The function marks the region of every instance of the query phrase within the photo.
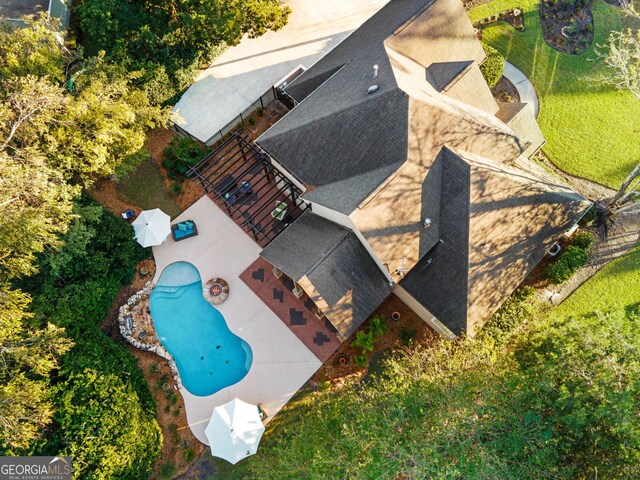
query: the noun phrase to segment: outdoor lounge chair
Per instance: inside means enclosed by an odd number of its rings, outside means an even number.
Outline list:
[[[288,207],[287,203],[286,203],[282,201],[276,201],[276,208],[270,213],[273,218],[281,221],[285,219],[287,212],[287,207]]]
[[[172,225],[171,230],[172,232],[172,236],[175,241],[179,241],[198,235],[196,224],[191,220],[188,220]]]
[[[129,209],[124,212],[121,213],[122,218],[126,220],[129,220],[135,217],[135,214],[133,210]]]

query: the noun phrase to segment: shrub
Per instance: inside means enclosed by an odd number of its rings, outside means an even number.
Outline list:
[[[358,331],[356,338],[351,345],[354,346],[359,347],[366,351],[370,352],[374,350],[375,338],[371,330],[366,333],[363,331]]]
[[[249,116],[248,122],[251,126],[255,125],[256,121],[252,116],[250,118]]]
[[[482,45],[487,57],[485,61],[480,65],[480,69],[486,82],[490,88],[496,85],[499,80],[502,76],[504,71],[504,58],[495,48],[483,43]]]
[[[170,193],[176,196],[178,196],[183,192],[184,186],[182,182],[180,181],[176,181],[171,185],[170,189]]]
[[[371,319],[370,324],[370,331],[374,339],[381,337],[388,329],[387,325],[384,319],[380,316],[376,315]]]
[[[176,468],[172,463],[168,462],[162,465],[159,470],[159,477],[163,479],[169,479],[173,478],[176,472]]]
[[[258,107],[257,112],[258,116],[262,117],[264,114],[264,108],[262,107]]]
[[[574,236],[572,241],[572,245],[587,251],[595,244],[595,237],[592,233],[588,232],[580,232]]]
[[[402,328],[399,335],[402,342],[405,346],[410,346],[412,342],[416,335],[416,331],[412,329]]]
[[[542,276],[555,284],[561,284],[573,276],[573,275],[578,269],[586,264],[588,260],[588,255],[586,251],[581,248],[572,245],[567,248],[565,252],[561,254],[557,261],[547,266],[543,272]]]
[[[537,310],[536,308],[537,304],[534,287],[529,286],[525,286],[512,294],[493,315],[482,328],[478,333],[477,337],[482,339],[490,337],[497,344],[503,343],[515,330],[526,322],[532,319]]]
[[[183,453],[183,458],[186,462],[190,463],[194,460],[196,455],[195,452],[192,448],[186,448]]]
[[[206,152],[206,148],[200,143],[192,140],[186,137],[178,137],[173,139],[169,145],[164,150],[165,160],[161,163],[167,171],[170,178],[176,178],[180,179],[185,177],[189,169],[200,161]]]
[[[354,358],[354,362],[355,366],[359,368],[363,368],[367,366],[367,357],[364,355],[356,355]]]

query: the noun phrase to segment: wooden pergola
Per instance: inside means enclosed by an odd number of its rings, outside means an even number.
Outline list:
[[[275,167],[268,155],[247,139],[245,134],[234,132],[221,144],[207,155],[196,165],[189,170],[188,176],[196,179],[205,191],[231,218],[263,247],[269,243],[302,213],[309,207],[300,198],[301,190]],[[281,210],[275,210],[280,206]]]

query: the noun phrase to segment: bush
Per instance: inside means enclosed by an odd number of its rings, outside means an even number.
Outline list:
[[[183,192],[184,186],[182,182],[180,181],[176,181],[171,185],[170,189],[170,193],[176,196],[178,196]]]
[[[178,137],[173,139],[169,145],[164,150],[165,159],[162,163],[163,167],[167,170],[169,177],[173,179],[181,179],[185,177],[189,169],[200,161],[205,154],[206,148],[200,143],[192,140],[186,137]]]
[[[356,339],[353,341],[352,346],[359,347],[363,349],[363,351],[367,351],[369,352],[373,351],[375,342],[375,338],[371,330],[366,333],[363,331],[358,331],[357,334]]]
[[[370,331],[374,338],[375,339],[380,338],[388,329],[387,325],[383,317],[376,315],[371,319],[370,324]]]
[[[477,337],[482,339],[490,337],[497,344],[501,344],[505,342],[517,328],[533,318],[537,310],[536,308],[537,304],[535,296],[535,289],[530,286],[525,286],[512,294],[502,305],[479,331]]]
[[[416,335],[416,331],[412,329],[402,328],[400,331],[399,335],[402,342],[405,346],[410,346],[412,342]]]
[[[490,88],[496,85],[499,80],[502,76],[504,71],[504,58],[495,48],[483,43],[482,46],[487,56],[486,60],[480,65],[480,69],[486,82]]]
[[[196,455],[195,451],[191,448],[186,448],[183,453],[183,458],[186,462],[190,463],[191,462],[195,459]]]
[[[172,463],[168,462],[162,465],[159,470],[159,477],[163,479],[169,479],[173,478],[177,470],[175,466]]]
[[[255,125],[256,121],[252,116],[250,118],[249,116],[248,122],[251,126]]]
[[[589,232],[580,232],[574,236],[572,241],[572,245],[587,251],[594,245],[596,240],[594,235]]]
[[[359,368],[363,368],[367,366],[367,357],[364,355],[356,355],[354,358],[354,365]]]
[[[547,266],[543,272],[542,276],[550,281],[554,284],[561,284],[573,276],[573,275],[578,269],[586,264],[588,260],[588,253],[583,249],[572,245],[567,248],[565,252],[561,254],[557,261]]]
[[[262,117],[264,114],[264,108],[262,107],[258,107],[257,112],[258,116]]]

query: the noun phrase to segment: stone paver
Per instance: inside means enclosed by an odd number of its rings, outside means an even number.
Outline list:
[[[326,318],[318,319],[315,314],[317,308],[312,300],[305,294],[299,299],[291,291],[294,286],[292,281],[285,276],[278,278],[273,275],[273,268],[266,260],[259,258],[245,271],[239,276],[251,289],[278,317],[287,328],[324,363],[336,350],[341,343],[336,334],[336,330]],[[255,272],[264,272],[264,275],[256,275]]]

